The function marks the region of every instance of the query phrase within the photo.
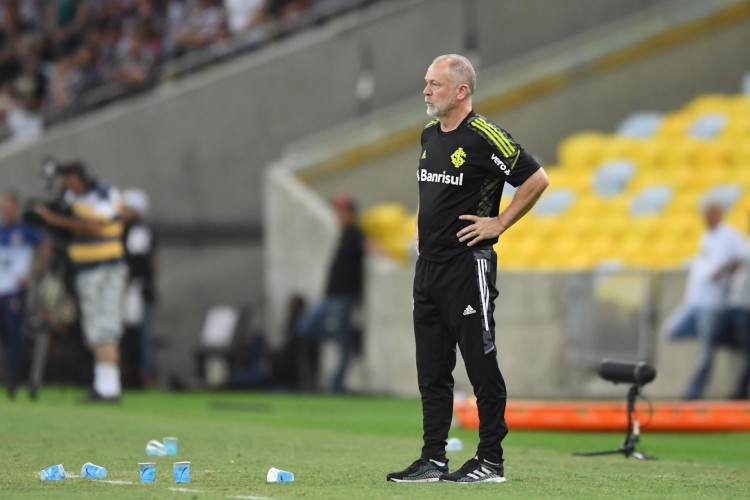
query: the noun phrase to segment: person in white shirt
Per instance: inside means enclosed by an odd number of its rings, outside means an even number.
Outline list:
[[[703,207],[703,214],[706,225],[706,229],[701,237],[699,250],[692,260],[690,264],[683,302],[667,321],[664,332],[669,339],[697,338],[701,346],[695,369],[684,395],[685,399],[700,399],[711,372],[713,355],[721,330],[721,316],[727,305],[726,301],[729,281],[733,267],[744,251],[744,238],[738,231],[722,222],[723,212],[722,206],[714,201],[710,201]]]
[[[730,397],[734,399],[748,399],[750,390],[750,242],[746,242],[744,254],[736,261],[729,285],[729,291],[727,301],[728,308],[726,313],[730,326],[734,329],[735,343],[739,347],[743,357],[743,366],[741,370],[734,389]],[[750,216],[748,222],[750,228]]]

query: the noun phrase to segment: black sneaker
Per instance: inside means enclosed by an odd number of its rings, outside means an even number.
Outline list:
[[[79,403],[85,404],[94,403],[105,403],[116,404],[120,403],[120,396],[106,397],[101,395],[95,390],[91,389],[86,395],[79,400]]]
[[[389,473],[387,476],[387,481],[398,482],[438,482],[444,475],[448,473],[447,459],[445,465],[440,465],[431,460],[420,458],[414,462],[407,468],[398,472]]]
[[[469,460],[458,470],[452,473],[442,475],[440,480],[445,481],[461,483],[489,482],[500,483],[505,482],[504,472],[504,468],[502,464],[494,464],[481,459],[476,456]]]

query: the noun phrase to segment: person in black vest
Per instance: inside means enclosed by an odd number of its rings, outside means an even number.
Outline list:
[[[365,247],[365,238],[356,221],[356,207],[353,199],[345,194],[334,198],[333,203],[341,229],[339,240],[329,270],[324,300],[300,319],[300,332],[303,337],[312,338],[334,338],[340,347],[340,361],[331,385],[331,390],[336,393],[345,392],[345,377],[353,351],[354,331],[352,324],[352,310],[361,302],[363,287],[363,267]]]

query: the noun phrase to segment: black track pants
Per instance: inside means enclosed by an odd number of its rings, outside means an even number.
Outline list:
[[[478,455],[491,462],[501,463],[503,453],[501,442],[508,432],[505,420],[506,392],[505,383],[498,364],[495,343],[494,302],[499,294],[495,285],[497,270],[497,256],[491,248],[466,252],[444,264],[417,260],[413,296],[418,383],[422,401],[424,441],[422,458],[444,460],[446,442],[453,414],[453,391],[454,381],[452,373],[456,363],[456,344],[459,347],[477,400],[480,421]]]

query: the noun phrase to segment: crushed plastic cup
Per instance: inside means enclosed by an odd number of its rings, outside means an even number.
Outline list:
[[[177,455],[178,445],[178,437],[163,437],[163,447],[164,445],[166,455]]]
[[[177,483],[186,483],[190,481],[190,461],[181,461],[173,463],[173,469],[174,481]]]
[[[454,437],[449,439],[448,440],[445,448],[446,452],[454,452],[461,451],[463,447],[462,444],[461,440],[458,438]]]
[[[144,463],[139,463],[140,482],[154,482],[155,480],[156,462],[146,462]]]
[[[54,465],[41,470],[39,473],[40,480],[62,480],[66,478],[66,474],[64,468],[62,464]]]
[[[147,454],[153,456],[164,456],[167,454],[167,450],[164,444],[156,440],[152,440],[147,443],[145,449]]]
[[[290,472],[271,467],[267,473],[267,482],[294,482],[294,473]]]
[[[82,477],[86,478],[97,479],[101,479],[107,477],[107,471],[104,467],[88,462],[82,466],[81,473]]]

